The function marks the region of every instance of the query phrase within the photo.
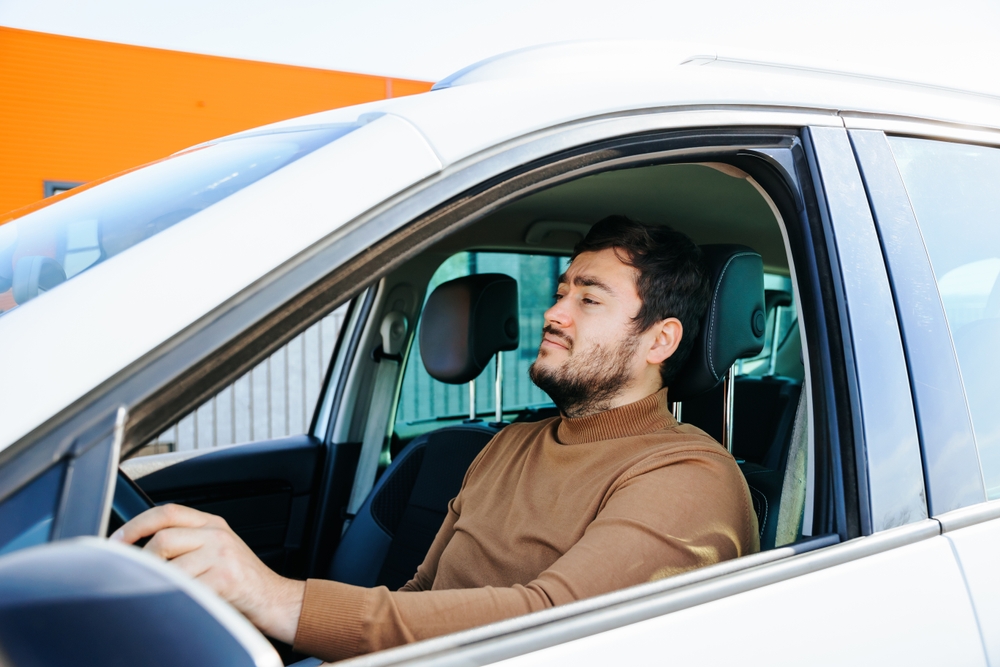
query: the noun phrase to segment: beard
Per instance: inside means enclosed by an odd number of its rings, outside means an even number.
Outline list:
[[[541,365],[538,358],[529,368],[529,376],[533,383],[549,396],[563,415],[570,418],[582,417],[609,409],[612,401],[625,389],[632,379],[630,364],[640,339],[636,334],[630,334],[614,346],[596,345],[588,351],[570,357],[559,367],[551,368]],[[561,338],[572,351],[573,340],[558,328],[547,325],[542,332]]]

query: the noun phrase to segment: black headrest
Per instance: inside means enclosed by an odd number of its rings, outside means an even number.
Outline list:
[[[763,346],[766,323],[763,281],[763,263],[760,255],[749,247],[731,244],[701,246],[711,279],[711,299],[689,358],[669,389],[670,400],[682,401],[699,395],[713,388],[721,382],[727,371],[737,359],[757,355]]]
[[[514,350],[518,347],[519,335],[517,282],[508,275],[493,273],[468,276],[443,283],[434,290],[424,308],[419,336],[420,352],[427,372],[437,380],[452,384],[467,383],[478,376],[497,352]]]

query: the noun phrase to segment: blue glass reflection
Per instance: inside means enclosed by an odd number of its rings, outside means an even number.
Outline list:
[[[64,200],[31,212],[0,227],[0,313],[36,297],[103,261],[176,224],[355,129],[356,125],[340,125],[326,128],[259,135],[227,140],[190,150],[125,174],[90,189],[82,189]]]

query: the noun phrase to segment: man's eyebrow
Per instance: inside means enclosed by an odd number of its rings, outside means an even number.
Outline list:
[[[573,280],[573,284],[576,286],[593,287],[601,290],[612,296],[616,296],[616,292],[608,285],[594,276],[581,275],[583,276],[576,276]],[[558,280],[559,284],[568,284],[569,282],[566,273],[560,275]]]

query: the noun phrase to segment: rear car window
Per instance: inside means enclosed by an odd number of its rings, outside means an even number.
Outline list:
[[[1000,186],[1000,149],[892,136],[889,141],[916,216],[934,272],[957,355],[989,499],[1000,498],[1000,413],[995,404],[1000,391]]]
[[[33,206],[0,227],[0,314],[52,289],[84,271],[216,203],[356,128],[354,124],[307,130],[266,134],[226,140],[195,148],[91,187],[83,186],[46,202],[42,207]]]
[[[463,276],[486,273],[505,273],[518,281],[520,342],[517,350],[504,352],[503,405],[505,412],[518,412],[552,405],[548,396],[534,385],[528,377],[528,368],[535,358],[541,340],[544,312],[551,306],[560,275],[568,267],[569,257],[483,252],[463,252],[452,256],[437,269],[428,286],[427,297],[440,284]],[[407,361],[395,422],[396,432],[405,436],[436,428],[435,422],[451,419],[460,419],[469,415],[469,385],[449,385],[433,379],[425,372],[416,336],[414,338]],[[487,367],[476,380],[476,413],[490,421],[495,411],[495,359]]]

